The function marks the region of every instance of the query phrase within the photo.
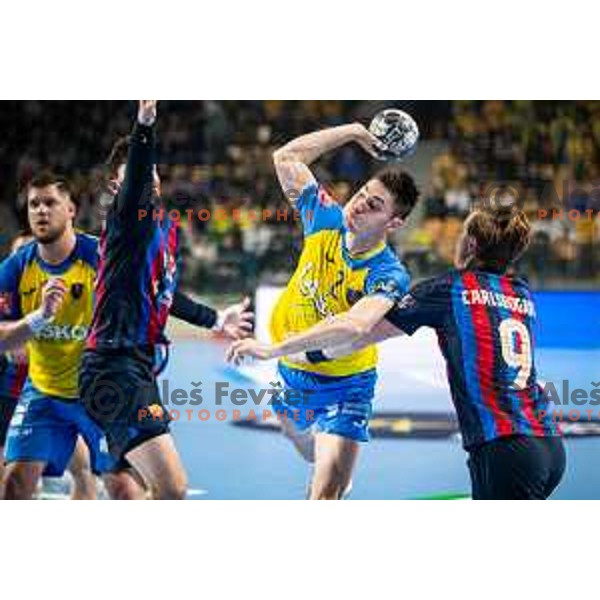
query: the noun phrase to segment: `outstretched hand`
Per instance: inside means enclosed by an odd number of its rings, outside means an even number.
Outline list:
[[[260,342],[253,338],[249,338],[233,342],[226,352],[226,361],[239,366],[245,357],[250,357],[261,360],[268,360],[273,358],[273,349],[271,345]]]
[[[218,331],[222,333],[231,339],[238,340],[248,337],[251,333],[253,329],[254,318],[254,314],[250,309],[251,299],[247,297],[241,302],[228,307],[219,313],[219,324]]]

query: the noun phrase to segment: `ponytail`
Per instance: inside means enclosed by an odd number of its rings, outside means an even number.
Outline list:
[[[493,211],[479,210],[472,213],[465,224],[466,233],[476,240],[476,249],[475,258],[482,266],[496,270],[504,271],[513,263],[520,258],[528,246],[531,238],[531,230],[529,222],[524,212],[513,207],[499,208]]]

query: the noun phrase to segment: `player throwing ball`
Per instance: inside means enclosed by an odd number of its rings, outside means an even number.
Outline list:
[[[353,310],[272,347],[259,344],[253,340],[234,343],[231,353],[234,359],[246,355],[269,358],[325,348],[331,348],[319,353],[323,363],[377,341],[404,334],[412,335],[422,326],[435,329],[447,366],[449,385],[457,412],[464,446],[469,456],[468,462],[474,499],[547,499],[562,479],[565,468],[565,454],[561,436],[553,419],[548,400],[538,382],[535,364],[533,331],[536,318],[535,306],[526,282],[509,274],[510,267],[524,252],[530,240],[530,226],[524,212],[510,209],[496,211],[476,210],[467,218],[457,250],[454,270],[419,284],[387,313],[384,320],[376,326]]]
[[[351,124],[316,132],[297,138],[274,153],[275,168],[284,193],[300,213],[304,231],[304,247],[295,272],[272,314],[271,333],[276,344],[350,309],[364,315],[365,321],[376,325],[409,288],[409,274],[386,241],[388,233],[402,226],[415,205],[418,195],[413,179],[398,166],[386,166],[364,184],[342,210],[316,180],[309,168],[319,157],[348,143],[356,143],[375,156],[379,142],[362,124]],[[306,458],[315,462],[309,497],[313,499],[340,499],[349,485],[361,442],[366,442],[376,380],[377,350],[371,345],[351,354],[325,363],[305,364],[283,357],[279,364],[279,372],[286,388],[275,407],[283,428]],[[298,435],[313,430],[315,435]]]

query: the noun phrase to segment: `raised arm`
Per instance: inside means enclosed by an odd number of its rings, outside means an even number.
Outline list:
[[[311,183],[315,183],[315,178],[308,167],[324,154],[352,142],[360,144],[366,151],[375,156],[375,149],[380,142],[361,124],[355,123],[326,129],[300,136],[274,152],[273,157],[276,173],[283,191],[290,202],[294,204],[304,189]]]
[[[148,207],[152,198],[153,176],[155,161],[155,136],[154,127],[157,111],[157,101],[141,100],[138,106],[138,116],[131,135],[124,180],[121,188],[115,199],[116,214],[121,216],[130,221],[138,221],[138,210]]]

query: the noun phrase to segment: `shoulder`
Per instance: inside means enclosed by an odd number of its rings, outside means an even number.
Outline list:
[[[406,282],[407,286],[410,281],[411,275],[407,267],[400,259],[397,253],[388,245],[387,247],[370,260],[368,265],[369,277],[380,276],[386,274],[391,278],[400,279]]]
[[[99,238],[93,235],[81,232],[77,232],[77,237],[80,257],[83,261],[88,263],[95,267],[98,261],[99,245]]]
[[[81,245],[87,249],[97,249],[99,244],[99,237],[85,232],[77,232],[77,236],[78,240],[81,244]]]
[[[382,293],[391,299],[395,301],[399,300],[408,290],[411,282],[411,276],[407,268],[400,260],[397,255],[390,247],[386,248],[370,260],[367,266],[368,272],[365,282],[365,292],[368,294],[377,294]]]
[[[3,276],[15,276],[21,274],[27,265],[32,262],[36,254],[37,243],[34,239],[22,246],[15,252],[11,254],[0,263],[0,270]]]
[[[371,268],[388,268],[399,269],[408,272],[408,270],[394,249],[388,243],[384,249],[372,259],[372,264]]]
[[[300,212],[306,234],[316,233],[323,230],[338,230],[342,229],[344,224],[343,213],[341,206],[326,189],[322,184],[312,183],[305,187],[295,205]]]
[[[457,280],[461,280],[461,272],[453,270],[418,282],[413,288],[412,292],[421,295],[439,295],[450,294]]]
[[[509,277],[509,281],[510,280],[513,287],[522,291],[528,293],[530,292],[530,288],[528,280],[524,277],[520,276],[516,276],[514,277]]]

